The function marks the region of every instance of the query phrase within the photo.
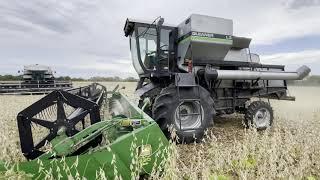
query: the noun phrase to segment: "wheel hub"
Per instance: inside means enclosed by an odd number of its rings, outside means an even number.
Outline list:
[[[253,121],[254,119],[254,123],[257,128],[261,128],[269,126],[271,117],[270,113],[266,108],[262,108],[258,110],[254,116]]]
[[[203,119],[203,113],[204,115],[203,109],[200,103],[198,102],[181,102],[177,108],[176,107],[174,118],[176,126],[180,129],[188,129],[199,128]]]

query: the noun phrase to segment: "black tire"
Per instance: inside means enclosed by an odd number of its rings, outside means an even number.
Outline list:
[[[273,110],[269,103],[262,101],[254,101],[249,105],[245,114],[245,124],[248,129],[250,127],[254,127],[258,130],[264,130],[271,126],[272,125],[274,116],[273,115]]]
[[[180,99],[199,99],[200,94],[200,101],[186,101],[180,102],[177,91],[177,87],[172,86],[164,89],[161,92],[156,98],[153,105],[152,111],[153,117],[158,123],[160,127],[169,139],[170,135],[168,128],[171,124],[176,129],[176,133],[179,139],[179,142],[183,142],[188,143],[194,142],[194,140],[199,141],[203,138],[204,132],[210,125],[213,125],[213,119],[215,115],[214,102],[210,95],[208,91],[201,87],[198,90],[198,87],[181,88],[179,89]],[[201,115],[186,116],[182,116],[179,118],[178,112],[188,114],[186,113],[190,113],[201,112]],[[185,129],[189,127],[196,128],[193,130],[185,130],[180,129],[180,125],[185,126]],[[177,122],[180,119],[182,119],[181,124]],[[190,124],[188,127],[188,123],[194,123]],[[200,126],[199,123],[199,118],[200,120]],[[197,91],[200,90],[200,93]]]

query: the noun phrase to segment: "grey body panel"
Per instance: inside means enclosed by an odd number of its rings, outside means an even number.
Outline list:
[[[240,49],[249,48],[249,47],[251,40],[250,38],[241,37],[233,36],[233,43],[232,47],[235,49]]]
[[[249,58],[247,57],[249,56],[246,50],[247,49],[231,49],[224,58],[225,61],[248,61]]]
[[[189,17],[179,25],[178,26],[178,38],[190,32],[190,31],[211,33],[229,35],[233,35],[233,24],[232,20],[228,19],[221,18],[208,16],[196,14],[193,14]]]
[[[193,14],[180,24],[178,26],[178,40],[177,55],[178,59],[177,61],[179,69],[186,71],[186,67],[183,65],[187,60],[191,60],[195,63],[200,60],[211,61],[242,61],[247,62],[249,61],[249,57],[247,53],[244,49],[249,47],[251,40],[250,38],[240,37],[233,36],[233,24],[232,20],[222,18],[206,16],[204,15]]]
[[[175,86],[182,87],[191,87],[196,86],[195,78],[194,74],[190,73],[176,73],[175,76]]]
[[[207,16],[195,14],[193,14],[178,26],[178,37],[181,40],[178,46],[178,63],[182,65],[186,58],[195,61],[198,59],[205,60],[222,60],[228,52],[232,46],[233,24],[232,20],[221,18]],[[226,35],[228,39],[225,39]]]

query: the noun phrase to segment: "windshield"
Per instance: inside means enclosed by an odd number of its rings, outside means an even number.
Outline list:
[[[146,69],[151,70],[155,68],[155,61],[157,40],[157,36],[156,29],[154,28],[143,27],[139,27],[138,29],[138,33],[140,55],[142,62]]]
[[[137,49],[137,44],[135,36],[135,33],[133,33],[133,34],[130,38],[130,44],[131,56],[133,63],[133,65],[136,71],[139,75],[144,73],[144,71],[140,65],[139,60]]]
[[[44,80],[44,72],[40,71],[36,71],[32,72],[32,80],[36,81],[40,81]]]
[[[155,28],[145,27],[137,27],[137,33],[133,33],[130,41],[131,47],[131,53],[134,66],[138,74],[144,74],[144,69],[149,71],[156,70],[157,64],[158,62],[162,69],[168,69],[168,58],[169,40],[169,36],[170,30],[161,29],[161,34],[160,46],[161,52],[159,61],[156,59],[157,55],[157,34]],[[143,67],[142,69],[141,64]]]

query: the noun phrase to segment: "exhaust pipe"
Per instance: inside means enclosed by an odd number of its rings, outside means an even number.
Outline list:
[[[205,71],[205,77],[210,80],[216,79],[223,80],[254,80],[258,79],[265,80],[301,80],[307,76],[311,72],[310,68],[304,65],[303,65],[294,72],[289,72],[281,71],[283,72],[261,71],[252,71],[232,70],[219,70],[206,68]]]

